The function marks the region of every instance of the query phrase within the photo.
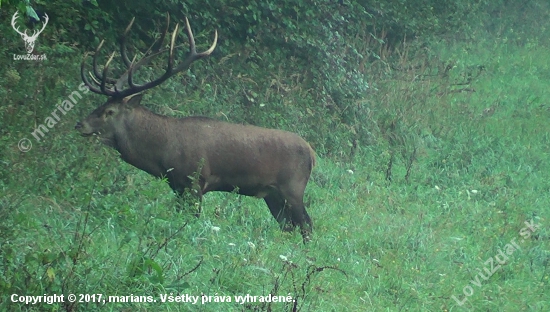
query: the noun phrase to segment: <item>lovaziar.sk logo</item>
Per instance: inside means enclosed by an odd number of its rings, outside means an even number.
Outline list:
[[[17,33],[21,35],[21,36],[24,41],[27,54],[22,55],[18,55],[14,54],[14,60],[46,60],[46,54],[40,55],[30,54],[34,51],[35,43],[39,34],[44,30],[49,20],[48,14],[44,14],[44,20],[42,28],[38,31],[34,30],[31,36],[27,34],[27,29],[23,32],[20,31],[18,26],[16,26],[16,21],[19,16],[17,10],[12,17],[11,24],[13,28]]]

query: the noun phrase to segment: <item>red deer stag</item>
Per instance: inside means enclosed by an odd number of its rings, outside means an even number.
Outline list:
[[[81,79],[92,92],[108,96],[107,102],[97,108],[83,122],[77,122],[75,128],[84,136],[97,135],[103,143],[116,149],[124,161],[157,177],[166,177],[171,188],[180,198],[186,189],[195,189],[201,201],[203,194],[212,191],[236,191],[240,194],[264,199],[272,214],[284,230],[290,230],[299,225],[305,243],[309,239],[312,223],[303,203],[304,192],[315,163],[315,154],[309,144],[298,135],[290,132],[253,126],[227,123],[204,117],[188,117],[179,119],[156,114],[139,104],[143,95],[139,93],[154,87],[180,72],[187,70],[193,62],[211,54],[216,47],[217,31],[210,49],[197,54],[193,35],[188,20],[184,19],[189,43],[189,51],[185,60],[174,67],[175,42],[178,32],[178,24],[172,33],[169,48],[164,50],[157,49],[140,60],[130,60],[126,52],[125,37],[132,25],[134,20],[128,25],[120,42],[120,54],[126,70],[119,79],[108,78],[108,70],[115,53],[111,54],[102,71],[98,69],[97,60],[103,41],[98,46],[93,57],[93,70],[88,74],[85,69],[86,55],[81,65]],[[134,75],[138,69],[165,51],[169,55],[165,73],[158,78],[142,84],[134,82]],[[160,40],[161,44],[168,31],[169,17],[167,15],[167,26]]]

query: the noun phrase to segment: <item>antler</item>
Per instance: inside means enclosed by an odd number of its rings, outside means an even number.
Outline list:
[[[215,31],[214,41],[210,48],[204,52],[198,53],[196,51],[194,37],[188,19],[185,17],[186,30],[189,41],[189,52],[187,58],[174,68],[174,56],[175,42],[179,28],[177,23],[171,37],[169,49],[159,50],[168,31],[170,19],[167,13],[167,24],[166,29],[161,37],[159,48],[152,52],[155,44],[160,41],[155,41],[147,51],[145,55],[152,53],[136,62],[135,56],[133,60],[129,60],[126,50],[126,35],[130,30],[134,22],[133,18],[120,39],[120,54],[123,62],[127,68],[125,72],[120,78],[116,79],[107,77],[109,66],[115,55],[114,51],[105,64],[102,72],[100,72],[97,66],[97,57],[105,41],[101,41],[94,54],[93,59],[93,75],[91,75],[93,83],[89,80],[85,70],[85,62],[87,58],[87,53],[81,65],[81,77],[84,83],[88,86],[90,90],[96,93],[118,98],[122,98],[154,87],[159,85],[169,78],[180,72],[188,69],[193,62],[211,54],[215,48],[217,43],[217,31]],[[133,76],[138,69],[144,65],[148,64],[153,58],[168,50],[168,63],[164,74],[158,78],[143,84],[135,84]],[[129,87],[126,89],[121,89],[126,81]]]

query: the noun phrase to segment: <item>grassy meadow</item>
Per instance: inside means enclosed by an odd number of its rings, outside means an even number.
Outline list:
[[[263,201],[227,193],[208,193],[204,198],[202,215],[196,219],[192,201],[187,211],[177,211],[176,200],[167,184],[123,162],[115,152],[92,138],[80,138],[73,125],[106,99],[95,94],[85,94],[39,142],[30,133],[79,86],[79,54],[61,53],[45,62],[31,64],[26,71],[3,73],[0,151],[0,311],[442,311],[550,311],[550,151],[550,45],[547,22],[539,21],[539,30],[473,26],[467,36],[445,37],[422,46],[405,43],[390,50],[379,49],[379,59],[368,61],[363,71],[369,84],[368,94],[355,104],[358,122],[344,134],[323,124],[325,116],[299,112],[291,104],[305,99],[301,81],[287,69],[272,76],[282,90],[258,94],[253,109],[265,119],[255,123],[294,131],[311,141],[319,156],[304,198],[315,226],[311,242],[304,245],[298,232],[282,233]],[[220,67],[231,67],[227,60],[212,59],[197,67],[195,88],[184,91],[175,87],[181,80],[149,92],[143,102],[155,112],[175,116],[202,114],[235,122],[246,122],[228,93],[218,91],[246,81],[242,76],[224,77]],[[65,302],[52,304],[12,302],[13,296],[65,294]],[[102,294],[101,300],[115,295],[120,302],[98,302],[99,296],[77,297],[77,302],[67,302],[68,294]],[[198,302],[160,302],[171,296],[198,296]],[[269,110],[279,91],[286,97],[276,113]],[[258,302],[269,295],[293,298],[290,302]],[[24,153],[18,149],[18,140],[29,138],[33,148]],[[256,296],[256,302],[237,303],[236,296]],[[240,62],[238,71],[264,71]],[[141,296],[151,296],[157,302],[135,302]],[[358,143],[344,138],[350,133],[358,135]],[[257,90],[275,89],[258,81]],[[330,138],[326,141],[315,140],[318,136]]]

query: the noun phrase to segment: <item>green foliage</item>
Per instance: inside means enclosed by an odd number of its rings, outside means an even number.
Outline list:
[[[30,17],[37,18],[36,12],[34,10],[31,5],[29,0],[9,0],[5,1],[0,1],[0,7],[1,9],[3,3],[8,6],[12,6],[17,8],[17,9],[22,12],[26,12]]]
[[[549,184],[548,74],[548,2],[485,2],[389,1],[368,5],[348,2],[310,1],[281,2],[149,1],[119,2],[97,1],[31,2],[36,11],[46,8],[51,19],[37,45],[37,52],[49,55],[46,62],[13,61],[11,54],[23,53],[22,41],[7,22],[1,25],[0,86],[0,269],[0,310],[192,310],[190,304],[161,304],[159,294],[293,296],[295,303],[210,303],[197,308],[206,311],[357,311],[370,310],[453,311],[461,308],[452,296],[462,299],[465,285],[475,290],[463,307],[467,310],[548,310],[550,302],[548,291],[550,254],[548,223]],[[76,135],[73,124],[106,99],[88,92],[39,142],[30,134],[80,84],[79,69],[84,51],[92,51],[104,37],[107,43],[99,62],[103,62],[132,15],[137,21],[129,41],[139,49],[146,47],[163,24],[166,10],[177,21],[188,15],[200,50],[209,44],[215,27],[221,34],[216,53],[148,94],[143,103],[156,112],[171,116],[206,115],[214,118],[296,131],[308,139],[318,154],[318,162],[306,191],[306,202],[314,223],[313,241],[304,246],[298,233],[282,233],[261,200],[211,192],[204,198],[202,215],[196,219],[194,201],[183,209],[166,184],[124,163],[113,150]],[[91,301],[29,306],[12,302],[9,296],[53,294],[154,295],[157,303],[123,302],[100,304]],[[472,284],[488,260],[513,239],[522,247],[478,287]],[[20,1],[2,1],[1,19],[9,21]],[[530,219],[541,226],[527,238],[518,235]],[[32,150],[22,153],[16,143],[26,137],[32,140]],[[142,77],[162,72],[163,61],[153,64]]]

